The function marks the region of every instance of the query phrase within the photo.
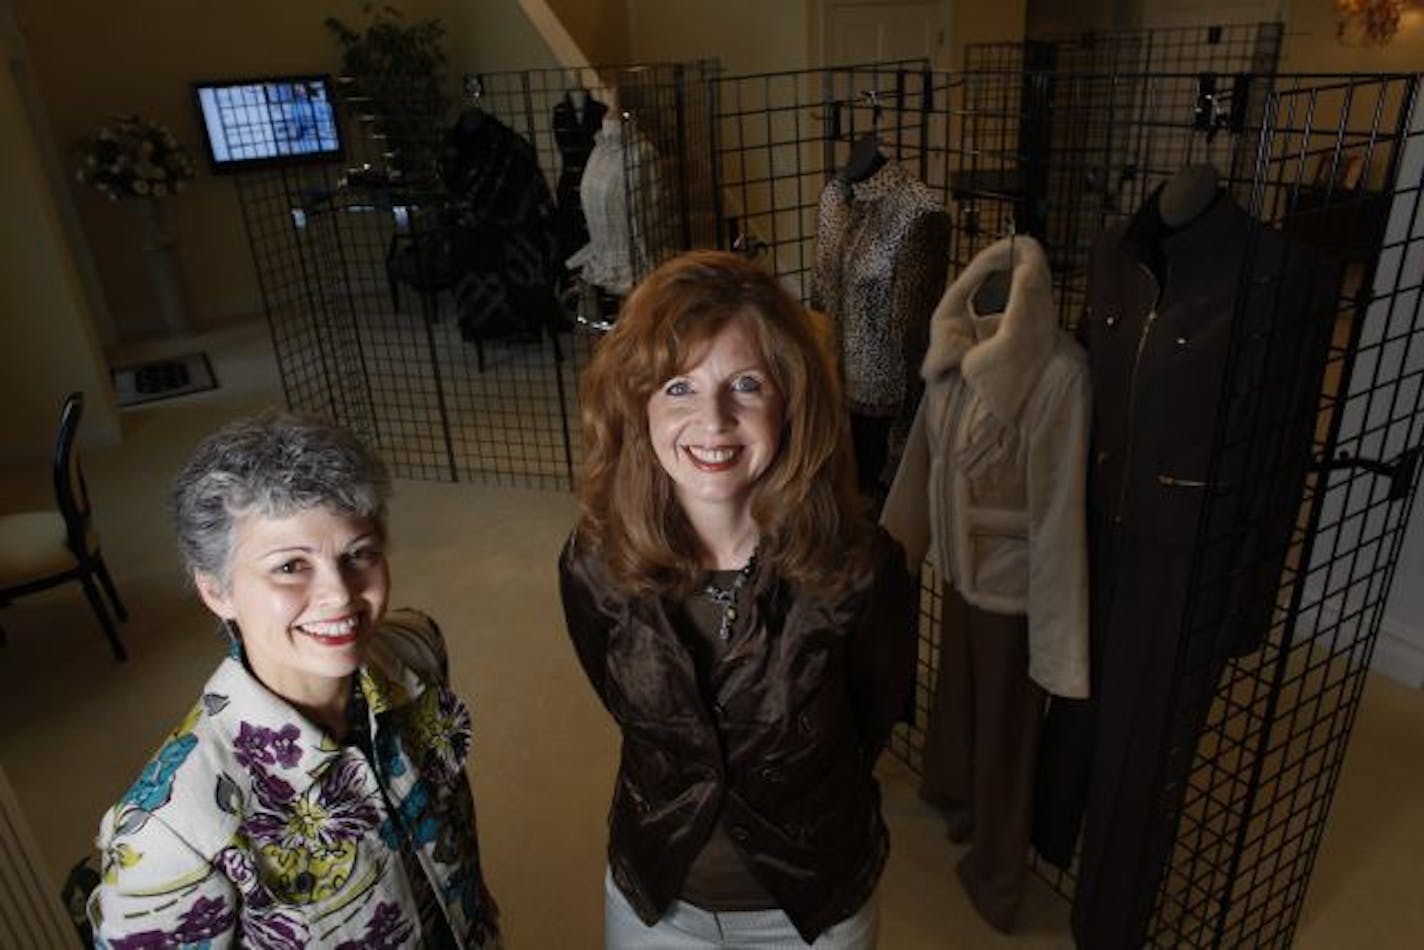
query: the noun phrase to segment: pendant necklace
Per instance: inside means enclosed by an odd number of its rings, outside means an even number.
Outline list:
[[[739,570],[729,588],[720,588],[709,582],[702,592],[704,597],[722,609],[722,613],[717,633],[719,639],[726,643],[730,638],[733,624],[738,616],[737,602],[741,592],[748,582],[755,566],[756,556],[755,551],[746,565]]]

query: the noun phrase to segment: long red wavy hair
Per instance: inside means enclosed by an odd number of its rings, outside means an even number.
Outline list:
[[[777,456],[752,488],[750,511],[761,535],[757,556],[788,580],[806,589],[830,593],[845,587],[865,557],[869,523],[855,487],[848,426],[837,373],[825,339],[800,304],[759,266],[735,254],[697,250],[668,261],[646,278],[628,298],[613,329],[598,343],[581,382],[584,455],[578,482],[580,542],[599,551],[614,582],[630,593],[687,596],[698,582],[700,544],[675,498],[671,482],[655,456],[649,433],[647,409],[650,397],[666,380],[686,369],[705,344],[730,320],[745,321],[784,400],[783,438]]]

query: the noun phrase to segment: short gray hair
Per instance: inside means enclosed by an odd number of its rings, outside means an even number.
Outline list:
[[[179,547],[189,573],[204,572],[227,588],[236,521],[247,516],[286,517],[315,507],[344,515],[371,519],[380,538],[385,539],[386,501],[390,493],[390,479],[382,460],[347,430],[322,419],[286,412],[271,411],[232,422],[202,440],[175,480],[170,501]]]

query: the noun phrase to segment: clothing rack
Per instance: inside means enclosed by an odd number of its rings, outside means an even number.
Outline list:
[[[1418,171],[1424,145],[1415,75],[1346,77],[1244,74],[1225,68],[1174,73],[1092,74],[1004,70],[931,75],[881,104],[884,124],[907,132],[884,141],[886,151],[941,194],[954,222],[952,274],[1000,235],[1006,222],[1043,240],[1051,255],[1061,323],[1076,325],[1085,305],[1087,252],[1101,228],[1132,213],[1160,183],[1187,164],[1210,161],[1237,202],[1265,226],[1316,242],[1338,281],[1324,389],[1312,415],[1314,469],[1302,495],[1271,622],[1259,650],[1228,657],[1211,648],[1213,617],[1185,615],[1166,727],[1184,740],[1151,766],[1162,790],[1162,810],[1140,856],[1150,912],[1144,942],[1158,947],[1288,943],[1299,916],[1371,653],[1410,506],[1424,424],[1418,380],[1424,371],[1424,343],[1416,298],[1421,275],[1401,269],[1421,252]],[[815,236],[815,196],[843,162],[848,138],[829,122],[822,150],[805,148],[784,116],[834,100],[854,115],[870,108],[853,95],[815,97],[838,77],[827,71],[720,79],[717,101],[764,97],[764,112],[722,112],[718,169],[781,168],[780,176],[724,175],[718,193],[736,193],[764,247],[760,257],[791,285],[805,289]],[[922,640],[916,721],[896,734],[892,751],[918,770],[942,619],[938,577],[926,570],[922,585]],[[1247,452],[1263,491],[1286,475],[1258,444],[1264,431],[1219,437],[1216,454]],[[1203,514],[1199,551],[1220,551],[1234,543],[1245,512]],[[1224,391],[1248,402],[1259,388],[1244,356],[1233,358]],[[1319,173],[1357,161],[1368,169],[1358,187],[1347,190]],[[1193,589],[1212,591],[1225,581],[1209,557],[1193,567]],[[1041,865],[1041,876],[1068,898],[1074,893],[1077,873]],[[781,135],[757,135],[770,123]]]
[[[708,82],[721,72],[720,62],[714,59],[681,62],[644,63],[477,73],[466,76],[466,95],[478,94],[479,105],[504,121],[535,145],[540,164],[554,186],[562,163],[551,120],[555,104],[569,89],[593,89],[632,125],[625,126],[627,136],[645,135],[652,145],[658,168],[639,168],[642,153],[630,148],[625,173],[627,189],[636,199],[629,207],[628,234],[642,234],[652,251],[643,272],[680,250],[709,245],[715,240],[707,139],[711,123]],[[662,184],[656,201],[638,193],[634,183],[654,177]],[[640,254],[630,250],[630,258],[639,259]]]

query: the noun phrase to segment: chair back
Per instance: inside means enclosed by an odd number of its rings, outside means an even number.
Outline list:
[[[68,545],[77,557],[83,558],[87,553],[86,537],[90,511],[87,489],[74,445],[84,406],[84,393],[76,391],[68,394],[64,400],[53,457],[53,479],[57,503],[65,522]]]

